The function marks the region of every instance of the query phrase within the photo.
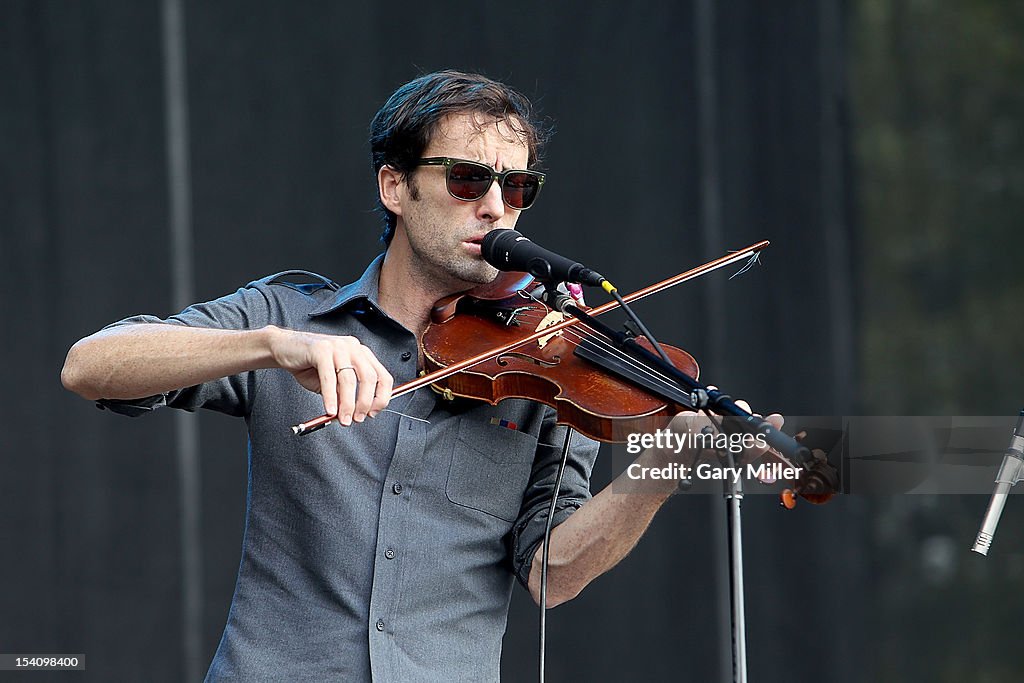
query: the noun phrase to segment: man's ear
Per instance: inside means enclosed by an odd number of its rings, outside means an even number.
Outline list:
[[[404,177],[395,169],[388,165],[384,165],[379,169],[377,179],[380,199],[385,208],[397,216],[402,215],[402,203],[405,193]]]

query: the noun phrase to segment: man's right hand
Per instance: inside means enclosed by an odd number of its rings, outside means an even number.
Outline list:
[[[386,407],[390,401],[394,379],[369,348],[362,344],[356,337],[325,335],[271,327],[267,328],[270,333],[270,349],[277,366],[289,371],[304,388],[321,394],[326,415],[336,416],[342,425],[350,425],[352,421],[361,422],[368,416],[373,417]]]

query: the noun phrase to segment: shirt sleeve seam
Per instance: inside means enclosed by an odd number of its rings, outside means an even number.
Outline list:
[[[258,400],[260,400],[267,372],[271,368],[253,369],[254,379],[254,387],[252,399],[249,403],[244,417],[249,418],[254,411]],[[263,297],[267,307],[266,325],[275,324],[271,320],[272,307],[270,298],[263,288],[254,283],[249,285]]]

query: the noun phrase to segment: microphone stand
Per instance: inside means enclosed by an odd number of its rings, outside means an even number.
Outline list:
[[[727,516],[728,554],[730,589],[732,661],[734,683],[747,683],[745,620],[745,601],[742,548],[741,507],[743,496],[742,477],[734,479],[728,476],[723,482]],[[735,459],[730,451],[725,452],[729,468],[735,466]]]

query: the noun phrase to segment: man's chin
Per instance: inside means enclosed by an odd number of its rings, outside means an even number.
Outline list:
[[[458,273],[452,273],[461,280],[473,286],[490,284],[497,278],[499,271],[489,264],[483,261],[479,261],[466,268],[460,268]]]

